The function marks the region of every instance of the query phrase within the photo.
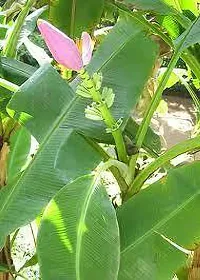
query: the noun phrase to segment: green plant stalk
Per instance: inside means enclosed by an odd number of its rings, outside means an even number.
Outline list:
[[[143,26],[147,31],[151,30],[152,32],[156,34],[166,43],[172,48],[174,48],[173,42],[172,41],[170,37],[168,36],[163,32],[161,30],[157,24],[153,24],[147,21],[142,15],[137,13],[138,12],[132,12],[127,9],[124,9],[120,6],[116,4],[109,4],[116,7],[121,11],[132,17]],[[189,50],[185,50],[181,55],[181,57],[189,67],[190,67],[197,78],[200,79],[200,65],[196,58],[191,54]],[[128,181],[129,181],[133,180],[135,173],[135,167],[138,155],[135,155],[131,157],[129,164]],[[181,16],[181,23],[185,28],[189,26],[190,22],[189,23],[190,20],[185,21],[187,20],[182,21],[184,16]],[[178,17],[180,23],[180,16],[179,18]]]
[[[2,52],[3,56],[10,57],[14,58],[16,54],[17,46],[17,45],[22,27],[26,17],[35,1],[36,0],[27,0],[19,15],[16,20],[14,24],[14,26],[7,39],[4,47]]]
[[[187,51],[183,51],[185,52],[181,54],[181,57],[183,60],[189,67],[198,79],[200,80],[200,64],[194,55],[193,56],[189,50],[185,50]]]
[[[89,90],[94,101],[98,104],[98,108],[106,125],[111,131],[112,134],[115,141],[118,156],[120,161],[127,163],[128,159],[125,146],[121,128],[119,127],[115,129],[116,121],[113,117],[109,109],[106,104],[102,101],[101,94],[100,92],[96,90],[93,80],[91,79],[89,75],[85,70],[81,70],[80,72],[80,76],[82,80],[87,80]]]
[[[23,279],[28,280],[30,280],[21,274],[17,272],[15,274],[16,277],[18,276],[22,278]],[[17,278],[15,278],[15,279],[16,279]]]
[[[20,230],[20,229],[21,228],[17,229],[14,233],[10,243],[12,243],[10,245],[12,250],[12,248],[14,243]]]
[[[4,249],[5,256],[6,260],[9,270],[9,272],[13,279],[15,279],[14,276],[13,272],[12,271],[11,255],[11,251],[10,240],[10,234],[8,237],[7,235],[6,242]]]
[[[6,88],[7,89],[13,92],[14,92],[18,91],[19,87],[19,86],[6,80],[2,78],[0,78],[0,87]]]
[[[164,74],[162,79],[153,97],[150,105],[143,119],[142,123],[139,128],[136,137],[136,145],[139,150],[142,146],[142,144],[149,126],[151,119],[155,111],[158,106],[164,90],[168,80],[180,56],[180,47],[178,47],[173,56],[165,73]]]
[[[193,25],[190,25],[190,27],[187,31],[185,36],[177,46],[175,50],[174,54],[171,59],[167,69],[163,76],[163,77],[153,97],[149,107],[145,115],[141,125],[136,136],[136,145],[138,149],[140,149],[142,145],[145,136],[152,117],[156,109],[159,104],[162,93],[173,70],[180,56],[182,51],[182,47],[185,39],[190,32],[191,29]],[[195,22],[199,19],[197,18]]]
[[[178,77],[180,81],[185,87],[189,93],[195,105],[198,117],[199,120],[200,112],[200,102],[197,95],[196,94],[192,88],[182,76],[176,74]]]
[[[111,166],[109,169],[112,173],[116,180],[122,193],[122,197],[124,196],[128,189],[128,186],[124,178],[122,177],[120,172],[116,166]],[[107,160],[112,159],[106,151],[97,143],[91,139],[87,137],[83,136],[86,141],[97,151],[99,152],[99,153],[102,157],[104,162],[109,161]]]
[[[130,159],[128,168],[128,172],[126,180],[129,186],[130,186],[130,185],[134,179],[135,176],[136,166],[137,161],[139,153],[132,155]]]
[[[115,166],[120,172],[122,177],[126,177],[128,168],[128,166],[124,163],[115,159],[110,158],[110,159],[103,164],[99,166],[98,171],[100,173],[105,171],[109,169],[110,169],[111,166]]]
[[[138,150],[141,148],[146,134],[151,121],[151,119],[155,111],[158,106],[162,96],[162,94],[164,90],[168,80],[181,54],[181,50],[184,39],[180,42],[180,43],[175,50],[174,54],[171,59],[167,69],[163,76],[163,77],[153,97],[149,107],[145,114],[142,122],[138,130],[136,137],[136,146]],[[131,167],[135,165],[137,160],[138,155],[136,156],[134,155],[130,160],[130,165]],[[133,184],[130,186],[129,191],[130,193],[132,188],[134,188],[134,182],[133,180]],[[135,170],[133,170],[132,173],[132,178],[134,178]],[[185,36],[185,38],[190,31],[191,26]],[[131,174],[131,170],[129,170],[130,175]]]
[[[200,135],[196,137],[182,142],[174,146],[155,160],[155,161],[151,163],[143,170],[140,173],[136,178],[128,192],[127,195],[126,199],[132,196],[139,191],[144,183],[149,177],[151,175],[158,169],[166,164],[171,160],[176,157],[184,153],[192,151],[200,148]]]

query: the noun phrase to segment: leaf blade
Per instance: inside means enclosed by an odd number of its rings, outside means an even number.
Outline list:
[[[72,0],[64,1],[66,0],[56,1],[54,0],[50,2],[49,15],[50,20],[56,27],[60,29],[71,37],[76,39],[76,37],[80,38],[83,31],[92,31],[94,27],[94,24],[98,22],[102,14],[104,5],[104,0],[98,1],[98,6],[93,0],[80,1],[82,0]]]
[[[187,256],[163,239],[159,234],[163,235],[179,245],[191,249],[200,236],[199,223],[197,219],[193,219],[199,210],[199,184],[198,176],[199,164],[198,162],[174,170],[170,172],[167,178],[162,179],[137,195],[119,209],[118,214],[119,225],[121,232],[121,265],[119,275],[119,279],[141,279],[170,279],[173,275],[184,262]],[[128,217],[127,212],[135,213],[137,208],[137,216]],[[190,228],[185,234],[185,227]]]
[[[56,195],[47,208],[43,217],[38,237],[38,247],[39,261],[43,278],[51,280],[56,278],[63,279],[67,278],[72,279],[117,279],[117,275],[119,263],[119,235],[117,222],[114,210],[103,187],[99,185],[98,181],[90,176],[86,176],[79,179],[64,188]],[[51,237],[49,241],[46,237],[49,231]],[[79,205],[79,211],[73,205]],[[52,256],[57,256],[57,258],[52,259]],[[51,247],[48,246],[51,239]],[[66,260],[69,265],[66,266]]]

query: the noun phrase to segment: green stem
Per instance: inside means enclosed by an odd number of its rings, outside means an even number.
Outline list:
[[[13,245],[20,230],[20,228],[15,231],[11,240],[11,244],[10,245],[12,250]]]
[[[149,177],[151,175],[158,169],[166,164],[171,160],[176,157],[184,153],[192,151],[196,149],[200,148],[200,136],[195,137],[195,138],[184,141],[174,146],[166,152],[163,154],[153,162],[148,165],[145,169],[141,171],[139,175],[138,175],[128,191],[127,198],[131,197],[132,196],[139,191],[144,183]]]
[[[15,57],[16,53],[17,45],[22,27],[26,17],[35,1],[36,0],[27,0],[26,4],[25,4],[15,22],[12,30],[9,34],[2,52],[3,56],[10,57]]]
[[[122,177],[126,177],[127,176],[128,166],[126,164],[115,159],[110,158],[108,161],[106,161],[103,165],[99,166],[98,171],[100,173],[105,171],[109,169],[113,166],[115,166],[120,172]]]
[[[200,109],[200,102],[198,97],[192,88],[187,82],[184,78],[176,73],[175,73],[179,79],[180,81],[185,87],[189,93],[195,105],[197,114],[198,115],[198,119],[199,119]]]
[[[171,60],[165,73],[164,74],[162,79],[153,97],[150,105],[143,119],[142,123],[139,128],[136,137],[136,145],[139,150],[141,147],[147,131],[152,117],[159,103],[168,80],[180,56],[180,51],[178,47]]]
[[[181,50],[183,42],[183,40],[177,47],[174,54],[171,59],[167,69],[163,76],[163,77],[152,99],[149,107],[144,116],[142,123],[139,128],[136,137],[136,146],[139,150],[142,146],[143,142],[149,126],[153,115],[155,111],[158,106],[162,96],[162,94],[164,90],[168,80],[181,54]],[[130,159],[131,166],[136,165],[136,163],[138,155],[133,157]],[[132,179],[135,172],[136,171],[132,171]],[[130,191],[131,189],[133,187],[130,187]],[[189,29],[188,33],[191,30]]]
[[[89,90],[94,101],[98,104],[98,108],[106,125],[111,131],[112,134],[115,141],[118,156],[120,161],[127,163],[128,159],[125,146],[123,137],[122,132],[120,126],[117,128],[115,128],[116,124],[116,120],[115,120],[106,104],[102,100],[101,93],[97,90],[96,89],[93,81],[85,70],[81,70],[80,72],[80,76],[83,80],[87,80]]]
[[[30,280],[24,276],[20,273],[16,272],[15,275],[20,277],[26,280]]]
[[[128,186],[124,178],[122,177],[120,172],[116,166],[111,166],[109,169],[112,173],[116,180],[122,193],[122,198],[127,191],[128,189]],[[97,143],[91,139],[83,136],[86,141],[96,150],[97,150],[102,157],[104,162],[109,161],[107,160],[112,159],[106,151]]]
[[[19,86],[6,80],[2,78],[0,78],[0,86],[9,90],[13,92],[14,92],[18,91],[19,87]]]
[[[190,50],[186,50],[186,51],[183,52],[185,53],[182,53],[181,57],[184,61],[189,67],[198,79],[200,80],[200,64],[199,62],[194,55],[193,56]]]
[[[126,180],[127,184],[130,185],[134,179],[135,176],[136,166],[137,161],[139,153],[138,155],[138,153],[133,155],[132,155],[129,162],[128,173]]]
[[[10,240],[10,234],[8,237],[7,235],[6,242],[4,249],[5,256],[7,265],[9,269],[9,272],[13,279],[17,279],[14,276],[13,271],[11,270],[13,270],[11,261],[12,261],[11,257],[11,253]]]

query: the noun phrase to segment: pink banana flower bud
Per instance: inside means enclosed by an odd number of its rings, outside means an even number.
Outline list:
[[[41,34],[47,45],[52,55],[57,62],[62,65],[69,69],[77,71],[81,70],[83,67],[89,63],[92,57],[92,53],[94,45],[90,36],[86,31],[82,33],[81,42],[79,48],[72,39],[48,22],[44,20],[38,20],[37,24]]]

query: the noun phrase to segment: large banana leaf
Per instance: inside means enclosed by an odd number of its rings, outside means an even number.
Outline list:
[[[178,11],[181,13],[183,12],[181,11],[188,11],[188,12],[190,11],[197,15],[198,15],[197,2],[197,0],[161,0],[168,5],[173,7]]]
[[[174,42],[176,47],[178,47],[180,43],[181,45],[180,51],[182,51],[187,48],[199,42],[200,42],[200,15],[191,26],[177,38]]]
[[[182,10],[187,12],[190,11],[195,15],[197,16],[199,14],[198,7],[198,0],[179,0],[179,3]]]
[[[68,182],[81,175],[89,173],[98,164],[101,159],[99,155],[85,140],[85,139],[70,128],[66,129],[62,127],[63,120],[68,117],[68,113],[74,102],[73,98],[74,96],[72,90],[51,66],[46,66],[35,73],[33,77],[26,82],[20,89],[13,98],[10,104],[10,108],[17,109],[24,115],[30,117],[27,123],[27,127],[40,143],[40,147],[37,153],[28,167],[18,180],[12,184],[8,184],[0,193],[0,247],[3,243],[4,237],[9,233],[18,227],[34,219],[37,214],[43,209],[51,198]],[[42,81],[39,85],[36,78],[42,76]],[[74,164],[70,165],[69,162],[76,162],[76,168],[74,168]],[[55,165],[59,159],[59,170]],[[62,153],[58,153],[63,146]],[[41,98],[40,94],[43,94],[43,99]]]
[[[27,64],[21,62],[17,60],[5,57],[1,57],[0,62],[0,72],[2,77],[9,81],[18,85],[20,85],[26,81],[36,70],[37,69]],[[2,87],[0,87],[0,112],[4,114],[5,115],[7,115],[6,108],[7,105],[12,96],[12,93],[8,90]]]
[[[86,1],[78,0],[51,0],[49,6],[49,18],[52,23],[60,29],[65,32],[73,38],[80,37],[81,33],[84,31],[94,30],[95,26],[99,21],[103,11],[104,5],[104,0],[98,0],[98,4],[92,0],[84,0]]]
[[[151,11],[162,14],[171,14],[175,13],[175,11],[172,7],[174,6],[173,3],[168,3],[171,2],[176,2],[173,0],[122,0],[124,1],[119,1],[121,2],[129,5],[133,7],[134,8],[150,11]]]
[[[113,89],[115,96],[115,101],[112,107],[112,112],[116,119],[122,118],[126,121],[131,114],[137,102],[150,75],[158,54],[158,50],[157,45],[144,34],[141,26],[137,24],[129,17],[125,18],[122,18],[116,25],[100,46],[95,53],[93,58],[87,69],[91,75],[96,72],[101,72],[103,76],[103,85]],[[85,119],[84,114],[84,110],[86,103],[84,99],[79,99],[75,104],[74,108],[70,113],[70,125],[74,127],[79,131],[85,133],[89,136],[102,142],[110,142],[110,135],[105,132],[105,127],[103,123]],[[76,121],[78,117],[80,121]],[[75,88],[75,82],[73,86]]]
[[[18,85],[20,85],[26,81],[37,69],[34,67],[22,62],[15,59],[5,57],[1,57],[0,63],[1,69],[1,73],[3,77],[9,81]]]
[[[65,279],[76,280],[78,279],[113,280],[117,279],[120,255],[119,236],[118,226],[115,211],[108,197],[104,188],[97,180],[90,176],[85,176],[64,187],[54,198],[49,204],[45,211],[42,219],[38,237],[38,244],[37,248],[42,277],[43,280]]]
[[[142,279],[149,280],[168,280],[173,278],[173,274],[179,269],[186,260],[187,256],[164,239],[161,234],[181,246],[190,249],[195,247],[195,243],[198,243],[200,239],[200,221],[199,217],[200,209],[200,179],[199,175],[200,163],[198,162],[171,171],[167,177],[152,185],[149,188],[142,191],[118,209],[118,220],[120,229],[121,243],[121,260],[118,280],[138,280]]]

